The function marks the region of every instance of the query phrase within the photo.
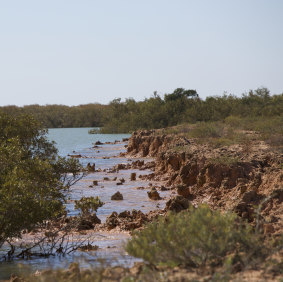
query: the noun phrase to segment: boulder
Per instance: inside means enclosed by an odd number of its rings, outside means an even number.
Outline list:
[[[151,191],[147,192],[148,196],[151,200],[161,200],[161,198],[157,190],[155,189],[157,188],[152,188]]]
[[[111,200],[123,200],[123,196],[119,191],[117,192],[111,196]]]
[[[242,201],[243,202],[245,203],[258,202],[258,200],[262,197],[255,191],[250,191],[246,192],[243,194]]]
[[[77,228],[78,231],[87,230],[93,229],[96,224],[100,224],[101,222],[101,220],[95,215],[97,214],[93,214],[86,217],[81,217],[79,220],[79,222]]]
[[[136,179],[136,173],[131,173],[131,176],[130,177],[131,181],[135,181]]]
[[[114,168],[117,170],[121,170],[126,169],[126,164],[123,164],[119,163],[121,164],[117,164]]]
[[[178,195],[183,196],[185,198],[191,198],[189,199],[193,198],[193,195],[191,193],[190,188],[185,186],[186,185],[178,185],[177,187],[177,191]]]
[[[140,228],[143,224],[147,222],[148,220],[145,214],[144,215],[141,211],[133,210],[132,212],[128,211],[124,211],[119,214],[117,212],[113,212],[106,220],[106,225],[109,230],[114,228],[118,226],[122,229],[125,230],[132,230],[138,228]]]
[[[166,208],[164,208],[168,211],[180,212],[181,211],[189,208],[190,204],[189,200],[186,198],[180,195],[179,195],[172,198],[166,203]]]

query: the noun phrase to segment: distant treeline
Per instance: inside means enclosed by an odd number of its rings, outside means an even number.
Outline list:
[[[245,117],[246,118],[267,117],[283,116],[283,94],[277,95],[270,95],[269,89],[262,88],[252,91],[239,97],[232,95],[228,95],[208,97],[204,100],[200,99],[194,90],[186,90],[179,88],[170,94],[165,94],[163,98],[155,93],[152,97],[141,102],[137,102],[133,99],[127,99],[124,103],[119,99],[113,100],[106,109],[106,113],[103,124],[103,132],[130,132],[139,129],[163,128],[184,123],[194,123],[202,121],[214,121],[223,120],[229,116]]]
[[[1,110],[5,113],[11,115],[29,114],[33,115],[36,119],[43,123],[44,126],[48,128],[89,127],[99,127],[103,125],[102,118],[103,120],[103,114],[107,106],[99,104],[89,104],[83,105],[69,107],[64,105],[48,105],[44,106],[36,105],[30,105],[22,107],[12,106],[8,106],[0,107],[0,112]]]
[[[188,122],[193,123],[200,121],[215,121],[222,120],[229,116],[248,117],[271,117],[283,115],[283,94],[277,95],[270,95],[270,91],[266,88],[260,88],[238,97],[231,95],[208,97],[204,100],[200,98],[195,90],[186,90],[182,88],[178,88],[172,93],[166,94],[162,97],[155,92],[152,97],[138,102],[131,98],[125,100],[124,102],[119,99],[115,99],[107,105],[95,104],[90,104],[70,107],[61,105],[47,105],[45,106],[33,105],[21,107],[11,106],[1,107],[0,109],[6,113],[14,115],[23,114],[32,114],[48,128],[65,127],[102,127],[102,132],[107,133],[125,133],[140,129],[162,128]]]

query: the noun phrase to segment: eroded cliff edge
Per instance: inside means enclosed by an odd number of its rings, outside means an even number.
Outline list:
[[[127,151],[127,156],[146,157],[155,157],[154,173],[148,176],[152,179],[166,181],[166,185],[173,190],[173,194],[178,194],[187,198],[196,206],[201,203],[206,203],[213,209],[231,210],[250,222],[256,224],[256,218],[260,216],[263,229],[265,233],[280,233],[283,229],[283,154],[273,150],[268,144],[255,138],[251,138],[249,144],[235,144],[228,146],[211,146],[195,139],[173,134],[164,134],[158,130],[134,132],[129,140]],[[251,131],[245,133],[251,135]]]

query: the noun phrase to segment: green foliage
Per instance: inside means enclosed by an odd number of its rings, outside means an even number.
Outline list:
[[[80,210],[82,216],[88,216],[96,212],[98,208],[103,206],[104,203],[100,201],[99,197],[83,197],[79,200],[75,200],[75,208],[76,210]]]
[[[104,114],[102,131],[105,133],[130,132],[139,129],[143,129],[162,128],[187,123],[222,121],[231,116],[234,117],[227,120],[231,125],[240,126],[237,122],[245,118],[251,118],[255,120],[262,118],[268,119],[282,117],[283,107],[283,94],[271,96],[266,88],[261,88],[238,97],[231,95],[208,97],[204,100],[200,99],[195,90],[186,90],[178,87],[173,93],[165,94],[163,98],[155,93],[152,97],[141,102],[137,102],[133,99],[127,99],[122,103],[120,98],[113,100],[106,108]],[[204,128],[202,132],[196,132],[195,135],[205,133],[207,130],[209,134],[219,135],[218,132],[211,131],[209,128]]]
[[[32,229],[36,224],[64,213],[64,202],[67,190],[76,178],[80,171],[80,166],[77,160],[61,158],[57,157],[57,151],[53,144],[48,141],[45,136],[46,130],[42,128],[41,124],[29,116],[12,117],[4,114],[0,114],[0,248],[3,243],[7,239],[20,236],[22,229]]]
[[[48,105],[44,106],[36,105],[30,105],[22,107],[10,106],[1,107],[0,109],[5,113],[13,116],[17,116],[23,114],[28,114],[34,116],[34,118],[43,123],[44,127],[48,128],[79,127],[98,127],[102,125],[102,117],[104,110],[106,106],[98,104],[89,104],[76,106],[71,107],[62,105]]]
[[[211,264],[218,265],[224,262],[225,256],[233,252],[245,255],[258,252],[257,256],[261,253],[262,245],[260,239],[245,222],[240,222],[236,215],[231,213],[222,214],[218,211],[211,211],[205,204],[196,209],[191,208],[189,212],[184,212],[177,214],[171,214],[165,218],[161,218],[157,221],[147,225],[145,229],[139,232],[135,232],[131,240],[127,242],[126,249],[129,254],[143,259],[152,264],[164,264],[172,266],[177,265],[196,266],[203,266],[207,264]]]
[[[194,138],[216,138],[222,136],[223,132],[223,125],[215,124],[207,122],[202,122],[198,124],[190,131],[189,135]]]
[[[136,101],[132,98],[126,99],[123,103],[120,98],[112,100],[108,105],[92,104],[71,107],[60,105],[47,105],[45,106],[33,105],[21,107],[11,106],[2,107],[1,110],[10,115],[15,116],[25,113],[30,114],[43,123],[45,127],[51,128],[56,127],[103,127],[100,133],[127,133],[139,129],[145,129],[162,128],[185,123],[208,122],[223,121],[227,118],[227,123],[238,128],[240,120],[244,119],[256,122],[260,117],[269,120],[272,126],[273,122],[280,123],[282,129],[283,98],[283,94],[271,96],[268,89],[264,88],[260,88],[243,95],[240,97],[225,94],[221,96],[208,97],[204,100],[199,98],[196,90],[186,90],[182,88],[178,88],[171,93],[165,93],[163,97],[154,92],[153,96],[142,101]],[[258,127],[264,130],[268,130],[267,122],[262,122]]]
[[[179,99],[191,97],[198,97],[196,90],[186,90],[182,88],[178,88],[171,94],[165,94],[164,98],[165,102],[174,101],[178,100]]]

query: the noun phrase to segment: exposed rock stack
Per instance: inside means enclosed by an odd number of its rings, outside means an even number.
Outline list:
[[[161,198],[157,190],[155,189],[157,188],[152,188],[151,191],[147,192],[148,196],[151,200],[161,200]]]
[[[111,200],[123,200],[123,196],[119,191],[117,192],[111,196]]]

